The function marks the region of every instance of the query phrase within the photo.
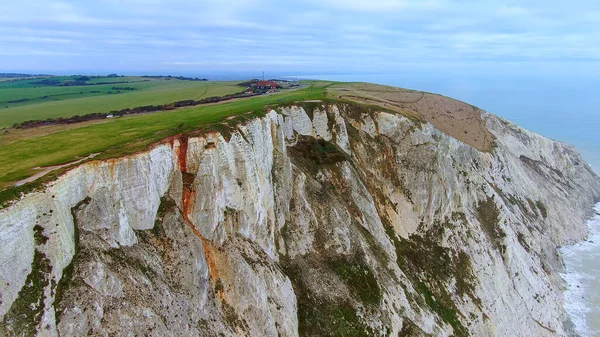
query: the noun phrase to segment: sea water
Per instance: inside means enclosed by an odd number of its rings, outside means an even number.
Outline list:
[[[590,232],[587,240],[573,245],[561,248],[561,252],[565,262],[566,270],[562,275],[567,283],[567,288],[564,293],[565,307],[575,325],[576,331],[583,337],[593,337],[600,336],[600,202],[595,207],[596,214],[588,223]]]

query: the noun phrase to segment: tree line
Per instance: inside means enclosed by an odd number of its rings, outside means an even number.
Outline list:
[[[230,94],[223,96],[215,96],[199,100],[184,100],[162,105],[152,105],[140,106],[132,108],[127,108],[119,110],[114,110],[107,113],[93,113],[82,115],[77,115],[69,117],[64,117],[50,118],[42,120],[30,120],[14,124],[12,128],[21,129],[27,129],[41,126],[67,124],[73,124],[92,120],[103,119],[109,117],[118,117],[126,115],[169,110],[173,110],[177,108],[193,106],[220,102],[233,99],[254,96],[258,94],[241,92],[240,93]]]

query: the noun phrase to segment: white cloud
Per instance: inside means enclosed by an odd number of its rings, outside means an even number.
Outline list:
[[[512,6],[504,6],[497,9],[496,13],[501,16],[512,17],[519,17],[524,16],[529,14],[529,11],[523,8],[524,7]]]
[[[424,0],[420,1],[410,0],[372,0],[368,1],[360,0],[323,0],[318,3],[343,11],[351,11],[363,13],[381,13],[383,14],[392,12],[406,10],[404,11],[427,10],[440,9],[444,7],[444,3],[442,1],[434,0]]]
[[[99,2],[83,2],[72,0],[29,0],[0,5],[0,64],[15,67],[25,58],[62,53],[80,61],[69,63],[81,67],[98,62],[107,67],[124,62],[141,66],[162,68],[172,66],[208,68],[233,66],[250,68],[269,63],[279,67],[308,66],[317,68],[388,69],[396,64],[459,64],[465,60],[506,62],[517,59],[530,61],[588,59],[600,56],[600,24],[597,20],[600,4],[586,0],[576,6],[558,0],[515,2],[484,0],[468,3],[463,0],[371,0],[301,0],[295,1],[251,0],[203,1],[185,0],[107,0]]]

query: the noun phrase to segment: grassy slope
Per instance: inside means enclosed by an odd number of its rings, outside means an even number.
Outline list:
[[[199,99],[214,96],[221,96],[242,91],[242,87],[236,86],[236,82],[218,82],[167,80],[158,80],[154,79],[147,82],[129,83],[68,87],[32,87],[26,83],[22,87],[16,86],[19,82],[12,82],[11,86],[0,86],[0,128],[9,126],[23,121],[80,115],[98,112],[106,112],[145,105],[159,105],[187,99]],[[34,98],[33,101],[7,105],[6,100],[15,100],[22,98]],[[113,86],[122,87],[135,87],[137,90],[114,93]],[[102,79],[104,83],[108,80],[120,81],[125,80],[144,80],[141,78],[116,78],[112,79]],[[47,99],[40,99],[46,95],[61,95],[59,96],[52,96]],[[91,91],[102,91],[99,93],[91,93]],[[29,82],[33,80],[27,80],[22,82]],[[98,78],[95,82],[100,82]],[[113,91],[110,95],[108,91]]]
[[[251,112],[264,113],[266,104],[272,104],[325,98],[325,87],[311,87],[269,95],[237,100],[220,104],[194,107],[185,109],[119,118],[105,122],[81,127],[77,126],[39,137],[25,137],[0,147],[0,187],[6,187],[17,181],[32,175],[35,167],[47,166],[72,161],[78,156],[85,156],[91,153],[104,152],[101,157],[112,157],[141,150],[152,143],[174,134],[197,129],[222,120],[226,117]],[[209,87],[210,97],[224,89],[218,86],[213,89]],[[141,104],[151,104],[143,100]]]
[[[9,77],[11,78],[0,77],[0,83],[4,82],[17,81],[15,80],[31,79],[28,77]]]
[[[20,78],[17,82],[17,78],[9,78],[5,80],[8,80],[0,84],[0,88],[32,88],[39,87],[42,85],[35,83],[41,80],[48,79],[53,79],[58,80],[62,82],[66,81],[73,80],[75,76],[51,76],[47,77]],[[144,78],[137,76],[130,76],[126,77],[92,77],[86,82],[91,83],[96,83],[138,81],[144,80],[149,78]],[[8,81],[10,80],[16,80],[14,81]]]
[[[8,104],[11,108],[15,106],[15,103],[6,103],[10,100],[18,100],[24,98],[31,99],[44,97],[49,95],[49,99],[64,100],[61,96],[66,96],[70,94],[75,95],[81,95],[80,98],[85,97],[84,95],[94,91],[102,91],[104,95],[109,90],[116,92],[112,87],[132,87],[141,90],[163,85],[170,84],[166,81],[154,80],[153,81],[110,84],[104,84],[81,86],[45,86],[25,87],[3,86],[0,83],[0,105],[4,104]],[[20,105],[29,105],[37,103],[25,102]]]

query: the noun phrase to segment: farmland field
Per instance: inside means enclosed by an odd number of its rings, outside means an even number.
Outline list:
[[[170,78],[122,77],[92,77],[85,81],[85,85],[78,85],[77,76],[64,77],[41,78],[0,82],[0,128],[7,127],[30,120],[42,120],[50,118],[68,117],[93,113],[107,113],[111,111],[146,105],[161,105],[183,100],[199,99],[236,93],[245,90],[240,86],[236,82],[192,81]]]
[[[227,126],[220,124],[225,117],[250,113],[258,114],[265,113],[265,105],[325,98],[326,87],[313,87],[310,83],[305,88],[210,105],[205,105],[150,114],[137,115],[64,126],[54,126],[23,130],[8,129],[0,134],[0,188],[4,188],[35,173],[34,168],[69,162],[92,153],[102,152],[97,158],[113,157],[142,150],[152,143],[172,135],[199,129],[219,129]],[[232,83],[227,85],[221,83],[215,84],[203,82],[189,82],[197,86],[186,87],[190,83],[181,83],[176,87],[189,95],[199,88],[211,94],[204,94],[210,96],[231,92],[229,90],[238,89]],[[174,89],[171,94],[181,97],[185,95]],[[139,100],[139,104],[148,104],[148,101]]]

